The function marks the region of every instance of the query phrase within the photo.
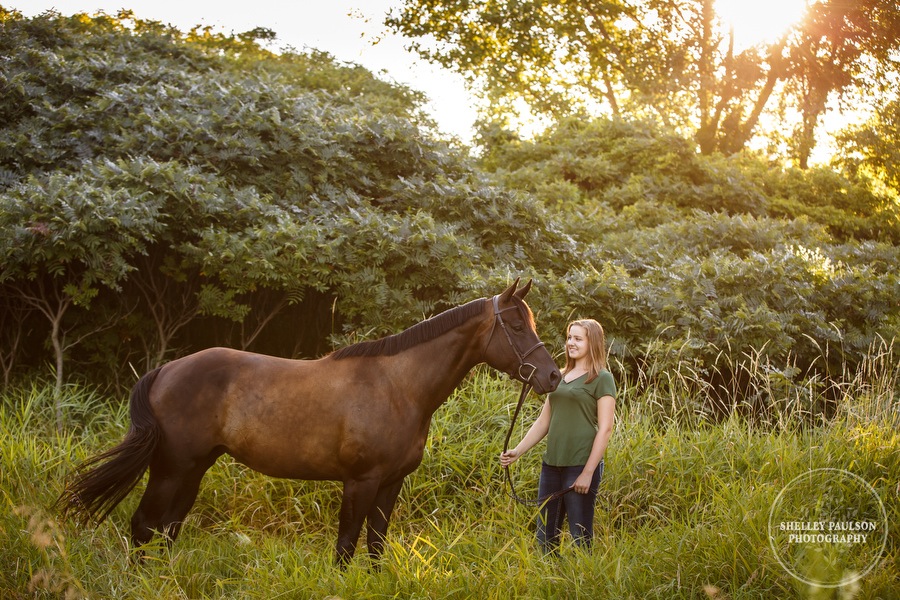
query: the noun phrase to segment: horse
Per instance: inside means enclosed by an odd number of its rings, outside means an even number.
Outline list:
[[[503,293],[454,307],[392,336],[347,346],[316,360],[294,360],[223,348],[209,348],[167,363],[145,374],[135,385],[130,396],[130,428],[120,444],[82,463],[69,477],[56,503],[63,515],[99,525],[150,470],[145,490],[131,521],[131,542],[137,550],[160,532],[171,546],[195,501],[205,472],[225,453],[250,468],[272,477],[306,480],[335,480],[343,482],[335,560],[344,569],[354,555],[364,521],[367,525],[367,551],[374,561],[383,554],[390,517],[405,478],[421,464],[432,416],[476,364],[484,363],[530,386],[539,394],[552,392],[562,379],[559,369],[536,332],[533,313],[523,300],[533,282],[518,288],[518,278]]]

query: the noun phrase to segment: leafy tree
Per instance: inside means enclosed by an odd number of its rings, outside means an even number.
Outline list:
[[[826,226],[831,234],[838,240],[878,240],[896,244],[900,243],[900,206],[890,196],[867,181],[850,173],[841,173],[826,167],[816,167],[803,171],[797,168],[777,169],[768,168],[764,173],[760,173],[761,166],[757,164],[746,171],[760,186],[763,192],[768,198],[768,215],[794,218],[803,217]]]
[[[572,245],[560,227],[545,227],[548,217],[539,203],[492,186],[475,171],[464,152],[430,136],[431,124],[417,110],[418,94],[379,81],[358,67],[338,65],[322,53],[274,55],[255,46],[259,31],[233,37],[198,29],[186,34],[127,14],[66,18],[52,13],[29,20],[4,10],[2,20],[0,78],[11,92],[0,104],[0,206],[10,230],[0,237],[5,288],[13,292],[3,310],[12,310],[22,298],[40,298],[48,321],[36,331],[58,340],[58,378],[76,332],[92,332],[78,357],[86,367],[118,373],[128,361],[148,368],[171,356],[217,343],[288,355],[310,356],[328,350],[332,341],[397,331],[417,319],[450,306],[485,286],[473,272],[494,269],[525,271],[535,263],[561,263]],[[36,363],[41,349],[28,348],[21,364]],[[79,199],[77,215],[68,213],[72,198]],[[90,214],[91,203],[104,208]]]
[[[897,53],[900,48],[900,5],[888,0],[861,0],[854,2],[835,0],[821,0],[810,4],[806,18],[792,35],[791,42],[786,47],[789,58],[789,74],[785,81],[789,97],[797,98],[801,120],[792,133],[792,154],[801,168],[806,168],[810,154],[815,145],[815,129],[822,115],[826,113],[829,99],[844,98],[851,92],[861,94],[864,103],[869,104],[870,98],[879,96],[884,88],[892,86],[897,74]]]
[[[559,338],[572,315],[594,316],[607,326],[612,353],[633,379],[644,385],[665,386],[679,378],[706,383],[712,404],[696,408],[714,416],[743,400],[749,403],[764,401],[747,376],[752,360],[784,375],[789,385],[821,385],[862,361],[873,343],[898,336],[900,280],[889,265],[898,255],[897,204],[862,181],[827,169],[784,168],[749,154],[702,156],[688,140],[648,124],[611,119],[584,120],[572,118],[528,141],[496,127],[483,131],[483,165],[506,186],[531,193],[563,216],[577,246],[577,257],[563,277],[546,274],[545,293],[533,300],[549,339]]]
[[[616,119],[584,119],[571,117],[563,120],[556,126],[528,141],[520,140],[515,134],[496,129],[482,133],[484,148],[482,165],[511,187],[530,190],[549,205],[589,217],[604,208],[618,211],[636,204],[651,202],[677,207],[734,213],[764,214],[767,202],[759,183],[747,177],[738,161],[724,159],[720,156],[704,157],[698,155],[695,144],[672,132],[663,130],[649,123]]]
[[[895,202],[900,196],[900,100],[895,98],[877,107],[873,116],[867,123],[849,128],[838,136],[839,152],[835,162],[856,177],[872,177],[881,182],[891,190]]]
[[[101,288],[118,292],[121,283],[133,268],[129,261],[130,254],[143,251],[146,242],[156,235],[156,207],[116,186],[89,180],[103,179],[102,166],[89,165],[82,173],[71,175],[58,174],[43,180],[30,178],[0,196],[0,245],[3,267],[0,271],[0,284],[16,284],[15,301],[38,312],[46,319],[50,329],[49,336],[55,359],[57,402],[64,382],[63,361],[65,353],[89,335],[104,328],[121,315],[118,311],[102,320],[72,319],[69,313],[74,310],[87,311],[93,308]],[[58,422],[62,426],[62,411],[57,405]]]
[[[511,275],[534,275],[542,293],[531,299],[542,335],[552,347],[573,315],[596,316],[608,326],[613,358],[638,385],[664,385],[688,368],[697,384],[708,386],[713,404],[697,407],[714,415],[735,398],[759,398],[743,367],[753,357],[790,385],[819,385],[860,361],[873,341],[894,338],[900,329],[897,206],[892,196],[872,184],[878,162],[845,163],[847,171],[785,169],[751,154],[701,154],[696,142],[648,120],[567,117],[529,142],[492,122],[482,127],[480,158],[434,137],[432,125],[419,113],[417,93],[379,81],[357,66],[337,64],[324,54],[271,53],[257,45],[265,30],[225,37],[202,28],[185,33],[131,15],[22,18],[9,10],[0,13],[0,260],[0,321],[4,344],[0,357],[5,379],[40,366],[51,348],[61,385],[64,372],[125,384],[130,372],[209,345],[227,345],[287,356],[316,356],[343,342],[395,332],[433,313],[499,288]],[[854,157],[881,160],[881,152],[869,149]],[[638,105],[621,99],[622,114]]]
[[[492,127],[482,132],[482,165],[506,185],[531,192],[550,206],[572,214],[571,228],[592,230],[595,220],[611,212],[627,215],[633,226],[649,226],[684,217],[679,212],[684,209],[791,218],[805,218],[825,226],[838,240],[865,239],[900,242],[900,208],[890,195],[876,189],[849,171],[846,175],[824,166],[805,170],[778,166],[750,154],[700,156],[694,143],[649,123],[602,118],[594,120],[569,118],[529,141],[521,140],[511,132]]]
[[[424,57],[463,74],[483,93],[486,108],[494,117],[515,114],[520,100],[535,114],[557,120],[574,112],[602,113],[616,117],[652,117],[694,138],[704,155],[719,151],[729,154],[744,148],[760,128],[760,117],[767,110],[778,113],[777,97],[796,99],[800,109],[794,156],[804,168],[814,144],[815,126],[826,109],[828,100],[849,90],[872,90],[894,70],[890,57],[900,42],[900,8],[888,0],[853,2],[822,0],[812,3],[805,20],[777,41],[740,50],[735,48],[733,36],[715,14],[714,0],[605,0],[601,2],[518,0],[508,2],[407,0],[386,19],[389,26],[411,40],[411,47]]]

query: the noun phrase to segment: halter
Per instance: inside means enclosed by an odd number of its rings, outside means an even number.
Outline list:
[[[499,307],[499,296],[495,295],[492,299],[494,318],[491,330],[485,349],[489,346],[496,326],[498,322],[509,344],[519,361],[519,365],[516,374],[518,379],[525,384],[529,384],[531,380],[537,372],[537,367],[525,360],[532,352],[545,345],[541,340],[524,353],[520,352],[513,340],[502,317],[502,313],[509,310],[518,309],[518,305],[514,305],[501,310]],[[530,371],[527,376],[522,371],[530,367]]]

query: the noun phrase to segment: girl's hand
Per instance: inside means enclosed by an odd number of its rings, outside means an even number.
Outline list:
[[[591,473],[582,472],[576,480],[573,485],[573,491],[580,494],[587,494],[589,490],[593,477]]]
[[[501,453],[500,457],[501,467],[506,468],[518,459],[520,456],[516,449],[512,449],[505,452]]]

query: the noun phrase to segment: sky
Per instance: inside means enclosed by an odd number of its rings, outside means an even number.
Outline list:
[[[793,24],[799,21],[805,11],[808,0],[717,0],[715,4],[716,11],[725,22],[734,28],[735,36],[735,46],[737,51],[762,41],[773,42]]]
[[[328,52],[340,61],[361,64],[381,78],[406,85],[427,95],[429,101],[425,108],[432,116],[443,133],[458,136],[463,142],[470,143],[475,119],[475,102],[467,91],[462,77],[425,61],[404,49],[405,40],[389,32],[383,24],[385,15],[397,2],[393,0],[254,0],[238,2],[231,0],[0,0],[4,7],[16,10],[29,17],[51,10],[67,15],[101,11],[114,15],[121,7],[133,10],[137,18],[164,22],[184,31],[197,25],[208,26],[224,33],[240,33],[259,27],[271,29],[278,35],[274,48],[290,46],[298,50],[313,48]]]

